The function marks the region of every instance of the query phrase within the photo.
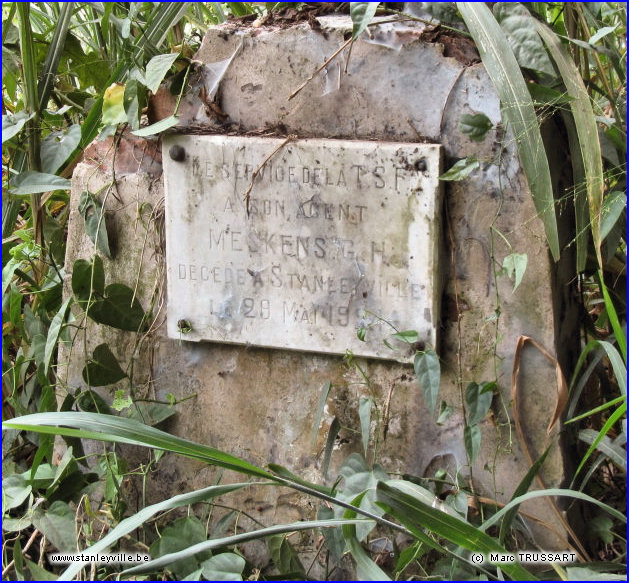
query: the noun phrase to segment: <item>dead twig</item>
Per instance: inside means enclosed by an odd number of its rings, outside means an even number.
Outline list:
[[[250,195],[257,177],[260,172],[269,161],[289,142],[297,139],[297,135],[289,135],[269,154],[253,172],[251,177],[251,181],[243,196],[245,201],[247,217],[249,217],[250,213],[249,211]]]
[[[307,84],[311,81],[339,55],[354,39],[350,38],[337,49],[321,66],[317,68],[309,78],[305,81],[295,90],[288,96],[288,101],[292,100]]]

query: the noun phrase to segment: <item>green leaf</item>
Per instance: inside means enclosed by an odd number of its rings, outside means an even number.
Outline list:
[[[67,129],[68,130],[52,132],[42,141],[41,148],[41,161],[42,171],[47,173],[54,174],[60,169],[79,144],[81,136],[81,129],[79,124],[74,124]]]
[[[480,167],[480,162],[472,156],[471,156],[458,161],[447,171],[439,177],[440,180],[447,181],[460,181],[466,178],[475,170]]]
[[[49,367],[49,366],[57,346],[62,330],[63,325],[65,321],[68,308],[73,297],[68,297],[59,310],[54,316],[49,329],[45,347],[44,362],[45,367],[44,371],[47,376]]]
[[[242,573],[245,567],[246,563],[245,559],[234,553],[222,553],[212,557],[201,564],[203,577],[208,581],[243,581]]]
[[[64,178],[50,174],[30,170],[22,172],[10,182],[10,190],[13,194],[20,195],[26,195],[35,194],[58,190],[69,190],[71,186],[70,181]]]
[[[102,205],[91,193],[84,191],[81,195],[78,209],[84,220],[86,233],[95,245],[96,249],[111,259],[105,216],[105,212]]]
[[[440,365],[439,358],[434,350],[428,350],[416,353],[414,361],[414,370],[424,396],[424,401],[430,412],[431,417],[434,415],[439,393],[440,383]]]
[[[406,331],[398,332],[392,335],[392,339],[393,338],[406,342],[410,344],[416,343],[419,339],[418,331],[412,330],[408,330]]]
[[[104,299],[96,302],[91,306],[88,312],[89,317],[95,321],[118,329],[135,332],[141,329],[144,323],[145,313],[138,299],[134,295],[133,290],[123,284],[109,284],[104,291]]]
[[[504,258],[502,267],[506,271],[507,275],[510,279],[515,277],[513,292],[515,292],[521,282],[527,267],[528,258],[527,254],[511,253]]]
[[[602,159],[596,119],[593,112],[590,98],[580,73],[574,62],[557,38],[554,32],[545,25],[531,18],[531,26],[535,26],[537,31],[543,40],[556,64],[568,93],[574,99],[569,103],[576,126],[585,176],[590,215],[591,230],[600,267],[602,266],[601,247],[602,238],[600,233],[601,211],[604,189]]]
[[[174,115],[172,115],[148,126],[132,132],[133,135],[141,137],[146,137],[155,135],[167,130],[175,126],[179,123],[179,119]]]
[[[470,465],[474,463],[480,450],[481,440],[482,436],[480,428],[478,425],[466,425],[464,429],[464,442]]]
[[[502,30],[484,3],[458,2],[457,6],[476,44],[483,62],[501,100],[505,120],[514,133],[521,163],[539,216],[543,221],[550,250],[554,259],[559,260],[560,252],[554,198],[548,161],[545,153],[538,122],[528,89],[515,57]]]
[[[493,398],[493,390],[495,387],[495,383],[490,383],[484,382],[480,384],[473,382],[468,385],[465,394],[465,407],[468,425],[474,425],[484,420],[491,406]]]
[[[350,2],[350,14],[353,24],[352,37],[355,41],[367,27],[373,18],[379,6],[380,2]]]
[[[542,41],[537,33],[530,23],[530,12],[519,2],[499,2],[494,5],[493,12],[501,27],[505,32],[520,67],[539,71],[553,78],[556,74]]]
[[[95,348],[92,357],[86,364],[82,373],[83,378],[88,385],[93,386],[105,386],[116,382],[127,376],[121,368],[115,356],[111,351],[107,344],[103,343]]]
[[[464,134],[468,135],[472,141],[481,142],[485,139],[487,133],[493,126],[492,121],[484,114],[480,113],[475,115],[467,114],[463,114],[460,119],[459,123],[460,131]]]
[[[359,415],[360,421],[362,442],[365,456],[367,456],[370,434],[371,410],[373,403],[372,398],[361,397],[359,401]]]
[[[176,60],[179,56],[179,53],[171,53],[169,54],[163,54],[154,56],[148,63],[146,67],[145,81],[145,85],[151,92],[156,93],[162,81]]]
[[[41,567],[37,564],[25,558],[25,563],[28,568],[32,581],[57,581],[57,575],[48,571]]]
[[[58,551],[69,553],[75,551],[76,538],[75,525],[75,511],[70,508],[67,503],[57,500],[49,508],[45,509],[40,507],[36,509],[33,515],[33,525],[55,546]]]
[[[8,113],[2,116],[2,143],[9,140],[19,133],[27,121],[29,121],[35,114],[29,114],[24,111],[19,112],[15,114]],[[4,46],[3,48],[3,57],[4,55]]]
[[[399,489],[380,482],[377,487],[377,501],[392,515],[410,528],[416,536],[426,529],[470,551],[483,553],[494,552],[508,552],[497,541],[469,523],[456,516],[451,515],[430,505]],[[535,576],[520,565],[516,564],[502,564],[501,569],[511,578],[517,580],[538,580]],[[428,539],[429,543],[434,546],[434,542]]]
[[[312,438],[311,443],[311,447],[314,447],[321,422],[323,418],[325,407],[329,393],[332,387],[331,381],[328,381],[322,386],[320,394],[317,408],[314,419],[313,426]]]
[[[137,513],[121,521],[101,539],[89,547],[89,553],[96,553],[105,551],[126,535],[136,530],[158,513],[208,500],[251,485],[251,483],[235,483],[235,484],[212,486],[175,496],[159,503],[147,506]],[[82,562],[71,563],[61,576],[59,580],[70,580],[79,573],[82,568],[89,563]]]
[[[156,558],[173,554],[207,540],[205,525],[195,516],[187,516],[175,520],[161,531],[161,535],[150,547],[151,557]],[[179,579],[187,575],[198,568],[200,562],[206,560],[207,551],[200,557],[196,554],[171,563],[170,568]]]
[[[5,513],[14,508],[16,508],[26,501],[32,491],[32,486],[29,482],[23,475],[14,474],[7,477],[2,480],[2,504],[3,512]]]
[[[359,507],[377,516],[382,516],[382,509],[375,505],[375,489],[379,480],[387,480],[388,476],[381,466],[377,465],[370,469],[361,455],[354,453],[346,458],[339,471],[344,480],[342,492],[337,493],[336,499],[353,504],[355,499],[360,496],[360,502]],[[374,526],[366,523],[357,527],[356,534],[359,541],[364,541]],[[343,511],[341,507],[336,512],[337,517],[343,516]]]
[[[82,304],[87,303],[90,299],[93,301],[104,296],[104,288],[105,278],[102,260],[98,255],[95,255],[92,262],[81,259],[75,261],[72,270],[72,291],[77,301]]]
[[[601,212],[600,234],[601,240],[605,239],[620,217],[627,206],[627,198],[625,192],[615,191],[608,194],[605,198],[602,205]]]
[[[102,108],[102,122],[106,125],[116,125],[127,121],[127,115],[124,108],[124,100],[125,86],[120,83],[112,83],[104,92]]]
[[[287,539],[286,534],[280,534],[269,537],[267,542],[270,554],[275,567],[282,575],[291,574],[300,574],[302,578],[305,574],[305,570],[298,556],[293,547]]]

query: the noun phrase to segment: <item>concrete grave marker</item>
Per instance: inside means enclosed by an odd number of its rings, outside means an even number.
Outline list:
[[[176,135],[163,138],[164,161],[168,298],[168,335],[174,339],[252,345],[339,354],[349,349],[358,356],[406,360],[415,349],[397,340],[393,351],[383,343],[397,330],[416,330],[423,342],[434,347],[439,316],[439,265],[441,201],[439,180],[441,153],[440,145],[313,139],[293,141],[253,137]],[[356,337],[358,328],[367,328],[365,342]]]

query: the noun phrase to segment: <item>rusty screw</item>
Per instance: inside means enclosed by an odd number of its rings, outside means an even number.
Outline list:
[[[169,150],[169,154],[172,160],[179,162],[185,161],[185,150],[182,146],[178,145],[173,145]]]

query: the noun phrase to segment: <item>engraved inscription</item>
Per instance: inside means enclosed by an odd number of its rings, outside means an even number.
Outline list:
[[[189,154],[182,163],[165,156],[166,222],[169,336],[184,340],[207,340],[342,354],[349,349],[357,355],[404,360],[413,352],[402,345],[397,353],[383,343],[397,329],[416,329],[425,342],[434,346],[439,307],[438,264],[440,237],[440,147],[435,145],[317,140],[302,140],[286,144],[269,158],[282,140],[217,136],[169,136],[164,139],[164,149],[180,144]],[[369,328],[364,343],[356,335],[358,327]],[[184,335],[176,323],[183,320],[190,324]],[[244,200],[244,192],[249,191],[248,205]]]

